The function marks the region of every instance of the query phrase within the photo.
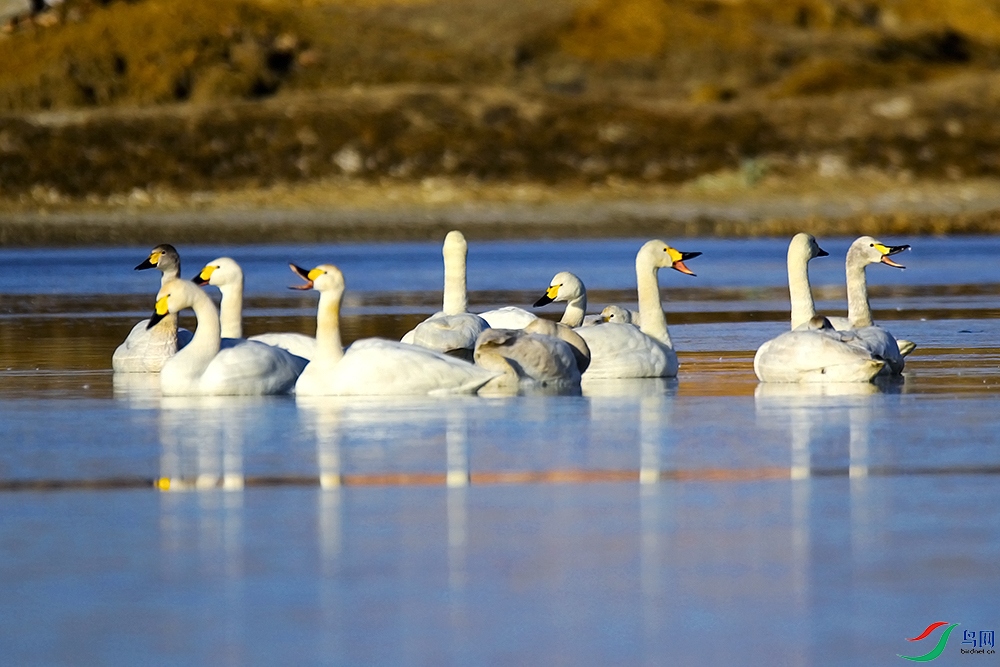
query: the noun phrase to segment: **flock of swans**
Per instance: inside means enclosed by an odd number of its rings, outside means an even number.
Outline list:
[[[432,395],[485,392],[578,391],[583,378],[660,378],[677,376],[678,363],[661,302],[658,273],[662,267],[695,276],[684,263],[702,253],[679,251],[660,240],[647,241],[636,254],[638,312],[610,304],[598,315],[587,315],[587,294],[583,282],[569,271],[556,274],[535,308],[559,301],[567,305],[558,323],[517,307],[505,307],[478,314],[469,312],[466,279],[467,243],[460,231],[447,234],[443,247],[445,277],[442,310],[417,325],[399,341],[376,338],[357,340],[345,349],[341,340],[340,313],[346,287],[342,271],[328,263],[309,269],[289,265],[304,282],[295,288],[319,292],[316,337],[295,333],[271,333],[242,338],[243,273],[236,261],[223,257],[208,263],[191,281],[180,278],[180,258],[173,245],[158,245],[135,270],[156,268],[163,274],[152,317],[137,323],[112,357],[115,373],[157,373],[163,395],[262,395],[294,392],[299,395]],[[800,232],[790,242],[787,259],[791,305],[791,329],[760,346],[754,358],[754,372],[763,383],[870,382],[879,374],[898,375],[915,344],[897,339],[873,322],[867,294],[865,267],[873,262],[903,268],[890,258],[910,246],[887,246],[866,235],[854,241],[847,254],[848,318],[817,315],[808,278],[808,261],[826,255],[813,236]],[[177,313],[190,307],[198,320],[194,333],[178,328]],[[202,286],[217,286],[222,296],[218,310]]]

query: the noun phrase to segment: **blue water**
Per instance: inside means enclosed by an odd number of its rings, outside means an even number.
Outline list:
[[[682,357],[677,381],[586,382],[583,396],[373,400],[266,398],[161,398],[155,387],[110,377],[110,352],[157,289],[158,273],[131,271],[149,249],[0,250],[0,655],[2,664],[236,664],[651,664],[830,665],[888,664],[929,651],[939,636],[907,643],[933,621],[960,623],[936,665],[993,658],[960,655],[962,630],[997,630],[996,567],[1000,548],[1000,416],[995,407],[1000,378],[997,238],[883,238],[888,244],[911,243],[904,271],[876,265],[867,269],[875,308],[890,329],[919,343],[901,383],[817,388],[758,386],[749,367],[755,347],[784,327],[785,240],[677,240],[676,247],[705,253],[688,264],[699,276],[660,272],[671,331]],[[424,312],[439,296],[442,272],[436,244],[362,244],[295,247],[181,248],[186,278],[223,253],[239,258],[247,274],[248,326],[271,320],[278,311],[308,321],[315,296],[285,289],[296,281],[286,264],[338,263],[360,299],[346,306],[348,317],[396,327],[390,314]],[[634,290],[633,256],[640,240],[470,243],[469,286],[481,304],[540,294],[556,270],[575,270],[597,296]],[[846,239],[819,240],[833,256],[811,263],[814,287],[830,290],[820,302],[839,309]]]

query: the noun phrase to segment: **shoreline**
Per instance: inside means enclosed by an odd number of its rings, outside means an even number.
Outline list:
[[[161,238],[187,243],[260,243],[357,241],[432,240],[457,227],[474,239],[651,236],[687,237],[700,236],[730,237],[787,236],[803,229],[824,235],[885,234],[988,234],[1000,232],[1000,180],[982,179],[973,181],[891,184],[885,179],[861,178],[817,183],[815,179],[778,179],[755,188],[739,185],[738,174],[722,174],[713,181],[678,186],[643,187],[632,184],[615,184],[594,188],[499,184],[471,186],[450,181],[387,184],[327,183],[262,190],[209,193],[154,200],[145,195],[120,206],[98,206],[66,201],[41,206],[28,202],[0,201],[0,247],[65,246],[124,244],[144,245]]]

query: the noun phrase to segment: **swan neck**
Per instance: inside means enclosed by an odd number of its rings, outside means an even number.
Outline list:
[[[816,314],[808,273],[808,264],[809,258],[795,252],[790,248],[788,254],[787,261],[788,281],[791,310],[791,328],[794,329],[812,319]]]
[[[666,319],[661,305],[658,281],[658,267],[643,260],[642,253],[637,257],[636,264],[638,303],[641,323],[640,330],[645,334],[667,345],[672,346],[667,327]]]
[[[343,294],[343,290],[321,291],[317,315],[317,328],[316,332],[317,346],[314,361],[319,361],[327,363],[335,363],[343,357],[344,352],[342,344],[339,321]]]
[[[846,269],[848,308],[848,318],[853,329],[873,325],[872,313],[868,298],[865,267],[863,263],[854,261],[849,256]]]
[[[195,288],[197,292],[191,306],[194,311],[197,321],[197,325],[192,340],[181,350],[176,354],[175,358],[184,360],[185,366],[190,373],[201,375],[220,350],[220,322],[218,313],[212,300],[199,288]]]
[[[584,294],[575,298],[568,302],[560,322],[570,327],[577,327],[582,325],[585,317],[587,305],[587,296]]]
[[[463,248],[454,248],[446,247],[443,255],[444,265],[443,314],[452,315],[468,312],[467,283],[466,273],[467,269],[467,251]]]
[[[243,337],[242,330],[242,319],[243,281],[242,279],[237,283],[220,286],[220,291],[222,296],[220,307],[221,331],[222,337],[238,339]]]

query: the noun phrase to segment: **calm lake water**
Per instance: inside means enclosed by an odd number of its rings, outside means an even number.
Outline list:
[[[759,386],[750,365],[757,345],[787,328],[786,240],[675,239],[678,249],[705,253],[689,263],[697,278],[661,270],[663,301],[682,365],[677,381],[585,382],[583,396],[372,400],[268,398],[165,398],[143,378],[113,378],[109,358],[134,323],[151,313],[160,274],[132,271],[150,248],[0,250],[0,653],[5,664],[386,664],[644,664],[839,665],[890,664],[931,651],[943,632],[909,643],[932,622],[959,623],[936,664],[998,661],[995,656],[962,656],[964,633],[1000,630],[997,565],[1000,554],[1000,329],[1000,238],[885,238],[888,244],[910,243],[903,271],[875,264],[867,272],[876,318],[898,336],[917,342],[902,381],[875,385]],[[286,264],[337,263],[346,277],[345,340],[375,335],[397,338],[440,305],[442,274],[440,245],[411,243],[180,248],[187,278],[220,254],[238,259],[246,272],[245,332],[314,331],[316,294],[287,290],[298,281]],[[472,310],[534,303],[556,271],[572,270],[588,284],[591,313],[610,303],[635,303],[634,254],[645,238],[590,241],[470,242],[468,283]],[[819,239],[832,256],[811,262],[811,275],[821,311],[844,314],[843,257],[851,239]]]

